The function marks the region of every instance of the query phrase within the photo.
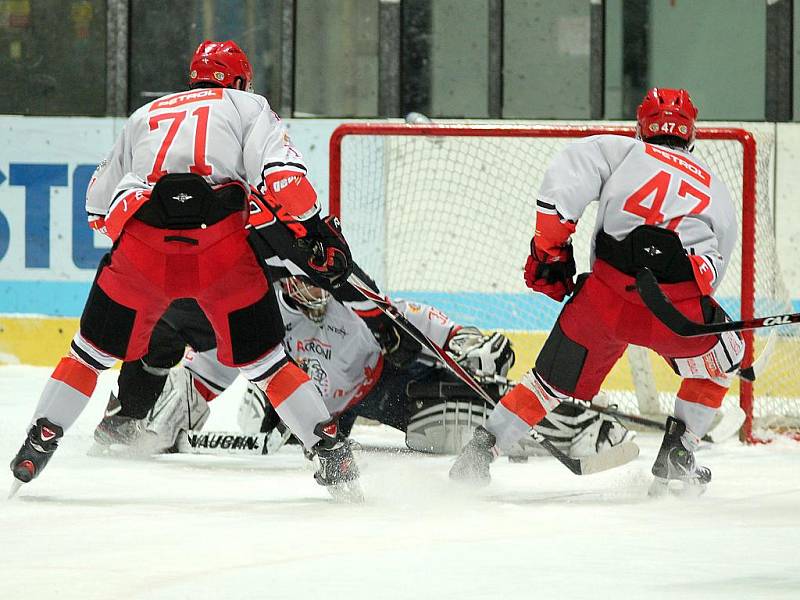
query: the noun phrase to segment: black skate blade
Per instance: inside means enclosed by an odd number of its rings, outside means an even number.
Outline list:
[[[8,500],[12,499],[16,495],[23,484],[24,483],[14,477],[14,481],[13,481],[7,497]]]

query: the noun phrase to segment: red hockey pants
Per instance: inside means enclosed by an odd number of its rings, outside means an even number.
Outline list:
[[[145,355],[154,325],[172,301],[181,298],[195,298],[214,328],[220,361],[229,366],[245,365],[259,359],[283,339],[283,326],[275,296],[257,259],[247,240],[245,225],[247,214],[243,210],[205,228],[184,230],[159,229],[133,218],[127,223],[117,243],[101,264],[81,319],[81,335],[97,349],[123,360],[135,360]]]

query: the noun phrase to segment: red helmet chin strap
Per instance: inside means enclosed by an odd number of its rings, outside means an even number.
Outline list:
[[[645,141],[651,138],[661,136],[672,136],[685,141],[689,146],[693,143],[695,135],[695,122],[698,112],[687,91],[683,89],[652,88],[648,92],[637,110],[637,136]]]
[[[206,82],[229,88],[235,88],[237,79],[242,81],[241,88],[248,91],[251,89],[252,75],[252,68],[246,55],[236,43],[230,40],[222,42],[207,40],[199,45],[192,58],[190,66],[189,85]]]

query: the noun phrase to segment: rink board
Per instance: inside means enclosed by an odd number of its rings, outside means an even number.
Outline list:
[[[0,364],[22,364],[42,366],[53,366],[68,350],[70,341],[78,327],[79,319],[74,317],[17,316],[0,315]],[[791,358],[797,356],[800,348],[794,338],[779,338],[774,353],[771,368],[767,370],[756,385],[759,395],[800,398],[800,381],[790,373],[779,372],[783,365],[793,365]],[[510,373],[511,379],[518,380],[534,363],[537,355],[547,336],[547,331],[525,331],[503,330],[512,341],[516,354],[516,362]],[[660,392],[675,393],[679,384],[679,379],[661,358],[651,352],[650,357],[657,388]],[[634,389],[627,360],[623,358],[611,372],[604,385],[604,389],[630,391]],[[756,340],[756,357],[767,338],[760,335]],[[738,382],[731,388],[735,394],[738,390]]]
[[[84,192],[94,169],[121,130],[124,118],[73,118],[0,116],[7,143],[0,150],[0,325],[0,362],[52,366],[67,351],[97,265],[111,243],[85,226]],[[511,376],[519,377],[532,363],[561,306],[523,288],[521,272],[530,234],[528,225],[521,228],[520,239],[512,243],[503,228],[503,241],[485,261],[502,285],[478,285],[474,270],[451,268],[446,281],[427,282],[431,256],[441,260],[451,257],[459,246],[437,229],[432,241],[420,237],[432,213],[422,211],[415,216],[423,222],[411,222],[410,253],[385,257],[375,245],[380,238],[374,229],[367,229],[365,239],[354,236],[350,243],[361,266],[378,279],[393,261],[408,261],[412,266],[406,283],[383,282],[388,290],[430,289],[417,299],[411,291],[408,297],[433,304],[462,324],[474,324],[482,328],[509,331],[519,357]],[[323,206],[327,206],[328,180],[328,139],[338,120],[288,120],[294,141],[302,150]],[[780,340],[773,365],[757,388],[757,393],[800,398],[800,385],[791,371],[798,348],[788,338]],[[790,213],[797,181],[795,171],[787,168],[777,180],[776,201],[778,216]],[[794,151],[800,141],[799,124],[779,124],[778,156]],[[659,391],[674,392],[677,380],[659,358],[652,359]],[[785,249],[778,256],[790,256],[794,221],[788,218],[777,219],[778,242]],[[626,361],[622,361],[606,382],[607,389],[632,389]],[[789,289],[795,297],[800,274],[792,260],[783,265]],[[525,211],[519,211],[521,223],[533,218]],[[735,315],[738,311],[736,304],[724,306]],[[355,222],[350,218],[345,221],[346,232]],[[357,207],[351,207],[351,218],[358,215]],[[499,255],[499,248],[507,250],[508,258]],[[401,211],[403,219],[411,218],[407,211]],[[758,314],[773,314],[757,308]],[[498,229],[493,221],[487,229]],[[736,277],[735,271],[725,277]]]
[[[75,317],[63,317],[0,315],[0,364],[21,364],[41,366],[53,366],[68,351],[70,342],[78,328],[79,319]]]

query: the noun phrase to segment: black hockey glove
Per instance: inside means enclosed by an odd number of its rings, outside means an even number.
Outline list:
[[[571,244],[565,245],[557,255],[549,255],[539,250],[536,246],[534,240],[531,240],[531,253],[525,266],[524,274],[526,285],[533,290],[546,295],[558,302],[562,301],[566,295],[571,294],[574,288],[574,276],[577,272]]]
[[[352,271],[353,265],[351,254],[347,243],[342,234],[338,218],[334,216],[329,216],[324,219],[315,216],[302,223],[307,229],[306,236],[297,240],[298,246],[305,255],[307,264],[313,273],[327,280],[332,287],[336,288],[346,281]]]
[[[401,369],[409,367],[419,356],[423,346],[403,329],[397,325],[387,316],[382,313],[376,316],[362,317],[383,350],[385,358],[394,366]]]

